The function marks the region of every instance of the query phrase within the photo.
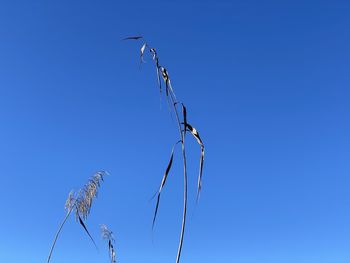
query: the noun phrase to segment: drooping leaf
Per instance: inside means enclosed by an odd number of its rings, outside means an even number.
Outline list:
[[[148,44],[144,43],[141,48],[140,51],[140,63],[141,65],[144,61],[143,59],[145,48],[146,50],[147,45]]]
[[[152,229],[154,226],[158,210],[160,199],[161,193],[163,188],[165,184],[170,170],[173,162],[173,158],[175,146],[180,142],[178,142],[173,146],[170,159],[165,172],[162,179],[157,195],[157,201],[155,210],[152,225]]]
[[[200,146],[204,146],[202,141],[197,130],[189,124],[187,122],[186,126],[187,128],[195,138]]]
[[[160,77],[161,73],[160,70],[161,72],[159,64],[159,60],[157,56],[155,57],[156,65],[157,79],[160,90],[160,94],[162,91],[162,85]]]
[[[161,71],[164,82],[167,82],[169,78],[167,71],[164,67],[161,67]]]
[[[158,85],[160,90],[160,94],[162,91],[162,87],[161,83],[160,78],[161,73],[160,72],[161,70],[159,65],[159,61],[156,50],[155,48],[150,48],[150,51],[152,55],[152,58],[155,62],[157,77]]]
[[[164,81],[166,85],[166,94],[168,97],[169,89],[168,85],[169,79],[169,77],[167,71],[164,67],[160,67],[160,70]]]
[[[170,79],[169,77],[167,84],[170,91],[175,101],[176,101],[176,96],[173,90]]]
[[[200,164],[198,180],[197,187],[197,201],[198,201],[201,189],[202,175],[204,160],[204,156],[205,150],[204,145],[197,130],[187,123],[187,125],[186,123],[187,128],[195,138],[200,146],[201,148]]]
[[[162,87],[160,79],[160,75],[159,71],[160,71],[158,67],[156,67],[157,77],[157,79],[159,87],[160,93],[162,93]]]
[[[166,86],[166,96],[168,97],[170,93],[174,100],[175,101],[176,101],[176,97],[172,87],[168,72],[165,67],[160,67],[161,74]]]
[[[155,60],[156,60],[157,56],[157,52],[156,52],[155,48],[150,48],[150,52],[152,53],[152,59]]]
[[[184,131],[184,135],[186,135],[186,132],[187,128],[186,130],[187,124],[187,112],[186,108],[182,102],[182,107],[183,119]]]
[[[140,36],[130,36],[123,39],[124,40],[138,40],[144,37]]]
[[[202,174],[204,159],[204,146],[202,146],[201,149],[200,165],[200,169],[197,185],[197,203],[198,201],[200,196],[200,192],[202,187],[201,185],[202,179]]]
[[[90,238],[94,245],[96,249],[98,249],[96,244],[94,240],[88,230],[85,224],[79,214],[78,216],[79,222],[84,229],[87,234]]]

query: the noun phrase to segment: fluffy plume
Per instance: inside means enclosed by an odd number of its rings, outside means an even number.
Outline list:
[[[85,221],[90,213],[91,208],[94,198],[97,197],[99,187],[100,187],[101,183],[104,179],[104,177],[107,173],[104,171],[100,171],[95,173],[84,187],[84,188],[79,191],[79,194],[77,198],[76,205],[77,211],[76,215],[77,219],[78,219],[79,214]]]
[[[75,204],[76,200],[75,195],[73,189],[69,194],[65,204],[65,209],[66,211],[70,211],[73,207]]]
[[[86,225],[84,222],[87,218],[90,212],[93,201],[93,199],[97,196],[98,190],[102,181],[104,176],[108,174],[107,172],[103,171],[99,171],[94,174],[90,179],[86,185],[77,194],[73,191],[70,192],[66,201],[65,204],[66,215],[60,225],[52,243],[47,262],[48,263],[50,262],[52,254],[59,236],[62,230],[68,219],[73,211],[75,211],[76,219],[80,224],[83,228],[97,249],[96,244],[88,230]]]
[[[114,245],[115,241],[113,236],[113,232],[109,230],[107,226],[103,224],[100,229],[101,229],[101,233],[102,239],[106,240],[108,243],[108,248],[110,260],[111,263],[116,263],[116,253],[114,247]]]

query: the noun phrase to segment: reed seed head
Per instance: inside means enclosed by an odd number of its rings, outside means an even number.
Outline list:
[[[100,228],[101,228],[101,233],[102,239],[106,240],[108,243],[108,247],[109,255],[111,263],[116,263],[116,253],[114,247],[115,240],[114,239],[112,230],[111,232],[106,225],[102,224]]]
[[[85,221],[90,213],[90,212],[94,198],[98,196],[98,190],[100,186],[104,176],[108,174],[108,173],[104,171],[100,171],[95,173],[84,187],[80,190],[77,198],[76,199],[76,218],[78,219],[80,214]]]

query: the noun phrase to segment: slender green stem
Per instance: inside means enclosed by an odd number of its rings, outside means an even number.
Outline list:
[[[60,225],[60,226],[56,234],[52,245],[50,251],[47,261],[47,263],[49,263],[51,259],[52,254],[58,238],[61,231],[63,227],[70,215],[74,207],[73,205],[67,213],[64,219]]]

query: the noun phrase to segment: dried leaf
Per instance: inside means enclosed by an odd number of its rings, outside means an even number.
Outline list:
[[[160,93],[162,92],[162,88],[160,78],[160,73],[161,69],[160,69],[161,67],[159,65],[159,61],[156,50],[155,48],[150,48],[150,51],[152,55],[152,59],[155,61],[156,67],[157,79],[160,91]]]
[[[162,87],[160,79],[159,67],[156,68],[157,75],[157,79],[160,91],[161,94],[162,92]]]
[[[202,146],[201,149],[200,166],[200,170],[198,179],[197,188],[198,189],[197,192],[197,202],[198,202],[200,195],[201,188],[202,174],[204,159],[204,146]]]
[[[167,82],[169,78],[167,71],[164,67],[159,68],[161,69],[161,71],[164,82]]]
[[[165,172],[163,176],[161,184],[157,194],[157,201],[155,210],[152,225],[152,229],[154,226],[158,210],[160,199],[161,193],[164,186],[166,182],[168,174],[171,168],[173,162],[173,158],[175,146],[180,142],[178,142],[173,146],[170,159]]]
[[[155,49],[154,48],[150,48],[150,52],[152,53],[152,59],[155,60],[156,60],[157,56],[157,53]]]
[[[198,180],[197,191],[197,201],[198,201],[201,189],[202,173],[204,161],[204,156],[205,150],[204,145],[199,135],[198,131],[189,124],[188,123],[186,124],[187,128],[195,138],[200,146],[201,148],[200,165]]]
[[[98,249],[96,244],[94,240],[90,234],[88,230],[81,217],[78,215],[79,222],[86,232],[87,234],[90,238],[96,248],[97,249]]]
[[[186,124],[187,128],[196,139],[199,145],[204,147],[204,146],[200,137],[198,131],[189,124],[188,123]]]
[[[176,96],[173,90],[170,79],[168,79],[168,83],[167,83],[169,90],[170,90],[173,97],[176,102]]]
[[[187,124],[187,112],[186,108],[182,102],[182,109],[183,117],[184,131],[184,135],[186,135],[186,132],[187,128],[186,130]]]
[[[123,39],[124,40],[138,40],[144,37],[140,36],[130,36]]]
[[[145,48],[148,46],[146,45],[148,44],[144,43],[141,48],[140,51],[140,64],[141,64],[146,61],[143,60],[143,59]]]
[[[167,97],[169,96],[170,84],[169,86],[170,81],[167,70],[163,67],[159,67],[160,72],[165,83],[166,98]],[[169,101],[168,102],[169,104]]]
[[[167,71],[164,67],[160,67],[160,70],[164,81],[166,85],[166,96],[169,96],[169,91],[176,102],[176,97],[172,87],[168,72]]]
[[[164,67],[160,67],[160,70],[164,81],[166,85],[166,94],[168,97],[169,83],[169,78],[167,70]]]

